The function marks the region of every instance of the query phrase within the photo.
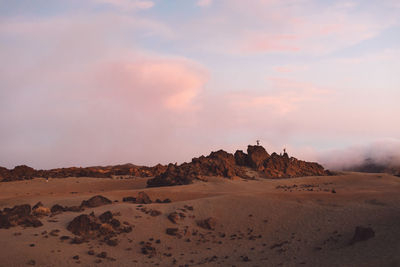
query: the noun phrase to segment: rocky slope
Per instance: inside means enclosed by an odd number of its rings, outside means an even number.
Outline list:
[[[59,168],[48,170],[36,170],[30,167],[24,165],[18,166],[13,169],[9,169],[0,167],[0,181],[28,180],[37,177],[41,177],[45,178],[50,177],[55,178],[78,177],[112,178],[112,176],[117,176],[126,175],[138,177],[152,177],[163,173],[168,167],[159,164],[153,167],[139,166],[131,164],[120,165],[103,167],[99,166],[82,168],[82,167]]]
[[[217,176],[229,178],[238,177],[248,179],[253,177],[248,176],[249,170],[257,172],[261,177],[270,178],[284,178],[308,176],[319,176],[328,175],[329,171],[324,170],[322,166],[317,163],[301,161],[293,157],[289,157],[287,153],[280,155],[274,153],[270,156],[262,146],[254,146],[248,145],[247,154],[240,150],[236,151],[234,155],[221,150],[212,153],[206,157],[202,156],[198,158],[194,158],[190,163],[184,163],[180,165],[170,164],[165,172],[148,181],[148,187],[179,185],[191,184],[195,180],[203,180],[208,176]]]

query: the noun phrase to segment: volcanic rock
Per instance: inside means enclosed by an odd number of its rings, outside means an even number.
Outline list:
[[[293,177],[314,176],[318,175],[322,176],[327,174],[323,167],[317,163],[309,162],[302,161],[292,157],[289,158],[288,154],[286,152],[283,156],[273,153],[264,163],[264,168],[263,172],[267,177],[272,178],[288,178]]]
[[[173,212],[168,215],[168,218],[172,223],[177,224],[178,221],[183,220],[186,216],[185,214],[176,212]]]
[[[39,220],[31,214],[31,206],[28,204],[22,204],[24,205],[19,205],[15,206],[12,208],[6,208],[2,211],[0,211],[0,230],[1,228],[5,228],[7,229],[13,226],[19,225],[27,227],[38,227],[43,225],[40,220]]]
[[[350,244],[353,244],[361,241],[365,241],[375,236],[375,233],[373,229],[369,227],[366,227],[358,226],[355,228],[355,232]]]
[[[88,200],[86,200],[82,201],[81,206],[82,207],[88,207],[90,208],[97,207],[109,204],[113,203],[112,202],[112,201],[100,195],[98,195],[93,197]]]
[[[249,164],[249,162],[248,155],[241,150],[237,150],[234,155],[235,161],[237,165],[242,166],[248,166]]]
[[[61,213],[65,211],[65,208],[62,206],[58,204],[56,204],[52,206],[50,210],[51,210],[51,213],[56,214]]]
[[[202,228],[209,230],[214,230],[216,225],[216,220],[213,218],[212,217],[202,220],[197,221],[197,225]]]
[[[136,203],[139,204],[151,204],[152,202],[149,196],[144,192],[140,192],[139,191],[138,196],[136,199]]]
[[[67,229],[71,232],[76,235],[80,235],[85,236],[93,234],[93,232],[99,230],[100,228],[100,224],[97,219],[94,215],[89,215],[83,214],[76,217],[68,224]]]
[[[110,222],[113,217],[112,213],[109,211],[107,211],[105,212],[99,216],[99,218],[102,223],[106,223]]]
[[[233,155],[222,150],[215,152],[213,152],[207,157],[202,156],[198,158],[193,158],[190,163],[184,163],[180,165],[173,164],[169,164],[167,169],[163,174],[159,175],[147,181],[148,187],[178,185],[184,185],[192,183],[194,179],[204,180],[204,177],[211,176],[218,176],[230,178],[237,176],[245,177],[244,172],[237,166]]]
[[[256,170],[261,171],[264,169],[264,161],[269,158],[269,155],[266,150],[262,146],[256,145],[255,146],[249,145],[247,149],[248,155],[248,161],[249,167],[251,167]]]

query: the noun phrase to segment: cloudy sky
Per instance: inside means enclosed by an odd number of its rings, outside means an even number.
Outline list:
[[[117,164],[129,162],[150,165],[158,163],[182,162],[220,148],[233,152],[259,139],[269,152],[280,151],[284,146],[294,156],[311,160],[328,151],[380,142],[398,142],[400,136],[400,2],[396,0],[320,1],[314,0],[40,0],[0,0],[0,166],[13,167],[19,163],[39,168]]]

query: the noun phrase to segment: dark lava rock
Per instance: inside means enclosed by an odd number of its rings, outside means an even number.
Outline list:
[[[123,200],[123,202],[127,202],[136,203],[136,198],[134,197],[124,197]]]
[[[71,238],[68,236],[62,236],[61,235],[60,240],[67,240]]]
[[[83,214],[76,217],[68,224],[67,229],[71,232],[76,235],[88,235],[93,233],[93,231],[96,231],[100,229],[100,225],[97,220],[96,216]]]
[[[79,260],[79,255],[76,255],[72,257],[74,260]]]
[[[209,230],[214,230],[216,225],[216,220],[213,218],[212,217],[202,220],[197,221],[197,225],[202,228]]]
[[[40,220],[38,220],[35,216],[31,215],[31,206],[28,204],[24,204],[22,205],[17,205],[12,208],[6,208],[2,211],[0,211],[0,230],[1,228],[5,228],[7,229],[11,227],[19,225],[27,227],[38,227],[43,225]]]
[[[94,250],[89,250],[88,253],[88,255],[94,255],[95,254]]]
[[[41,203],[39,200],[39,202],[35,204],[32,208],[32,210],[35,210],[39,208],[39,207],[43,207],[42,201]]]
[[[109,211],[107,211],[105,212],[99,216],[100,221],[103,223],[105,223],[110,222],[113,217],[112,213]]]
[[[234,156],[233,155],[222,150],[215,152],[213,152],[207,157],[202,156],[198,158],[193,158],[190,163],[184,163],[180,165],[173,164],[169,164],[167,170],[163,173],[148,181],[147,183],[148,187],[179,185],[191,184],[195,179],[202,180],[209,176],[217,176],[229,178],[236,176],[246,177],[245,176],[244,172],[236,165]]]
[[[118,244],[118,240],[116,239],[110,239],[106,241],[106,244],[110,246],[117,246]]]
[[[151,210],[150,213],[150,215],[154,217],[157,216],[161,215],[162,213],[160,211],[156,210]]]
[[[152,247],[152,244],[148,242],[144,243],[142,248],[141,249],[142,254],[146,255],[150,258],[156,255],[156,248]]]
[[[107,256],[107,252],[103,252],[105,251],[102,252],[98,254],[97,253],[97,257],[102,258],[106,258]]]
[[[138,193],[138,197],[136,199],[136,203],[139,204],[151,204],[152,202],[150,198],[144,191]]]
[[[62,206],[58,204],[56,204],[52,206],[50,210],[52,212],[50,213],[56,214],[61,213],[65,211],[65,208]]]
[[[168,235],[176,236],[178,233],[179,229],[177,228],[168,228],[167,227],[166,232]]]
[[[350,244],[354,244],[361,241],[365,241],[375,236],[375,233],[373,229],[369,227],[366,227],[358,226],[355,228],[355,232]]]
[[[116,228],[120,227],[121,224],[120,221],[114,218],[112,219],[111,219],[110,223],[109,221],[110,225],[114,228]]]
[[[93,197],[88,200],[86,200],[82,201],[81,206],[82,207],[88,207],[90,208],[97,207],[109,204],[113,203],[112,202],[112,201],[100,195],[98,195]]]
[[[186,216],[185,214],[176,212],[173,212],[168,215],[168,218],[172,223],[177,224],[178,221],[183,220]]]

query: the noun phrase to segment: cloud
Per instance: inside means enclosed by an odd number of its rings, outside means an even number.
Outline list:
[[[400,166],[400,140],[396,139],[383,139],[368,143],[370,144],[355,145],[342,149],[338,149],[320,152],[318,158],[321,163],[328,168],[335,170],[344,170],[356,167],[362,165],[367,160],[376,164],[381,164],[388,167],[393,166]]]
[[[306,103],[310,104],[313,102],[325,97],[330,94],[329,90],[321,88],[311,83],[305,82],[300,82],[292,79],[277,77],[269,77],[269,93],[261,94],[245,92],[231,94],[232,105],[244,109],[263,109],[269,113],[279,116],[287,115]]]
[[[132,10],[149,9],[153,7],[155,5],[153,1],[143,0],[92,0],[95,2],[99,4],[104,4],[108,5],[113,6],[122,10]]]
[[[180,129],[192,125],[191,115],[200,107],[196,99],[203,91],[208,79],[208,72],[203,66],[187,58],[146,52],[134,43],[121,43],[128,29],[135,35],[144,29],[126,28],[127,19],[105,16],[93,16],[89,18],[83,17],[46,19],[35,21],[8,21],[6,29],[0,32],[2,36],[9,36],[10,42],[3,46],[0,54],[7,63],[7,67],[0,66],[0,120],[5,127],[0,134],[0,162],[9,167],[19,164],[28,164],[38,168],[47,168],[74,165],[90,165],[132,162],[139,164],[155,164],[159,162],[166,163],[176,156],[179,160],[192,147],[184,145],[184,138],[179,136]],[[153,24],[146,23],[141,25],[150,25],[149,30],[153,29]]]
[[[196,4],[198,5],[196,6],[204,7],[208,7],[212,5],[213,1],[214,0],[198,0]]]

